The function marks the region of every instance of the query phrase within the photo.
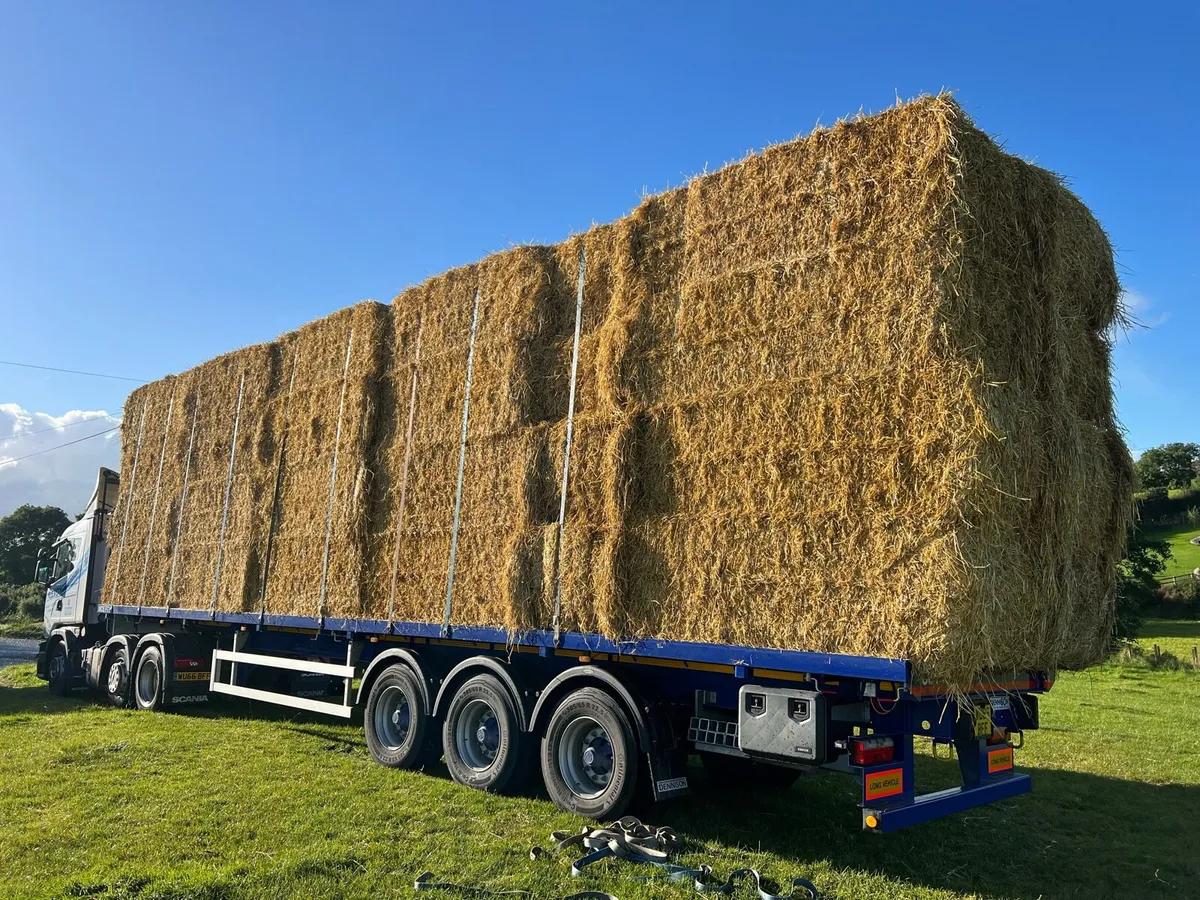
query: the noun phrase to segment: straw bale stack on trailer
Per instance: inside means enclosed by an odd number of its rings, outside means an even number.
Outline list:
[[[629,216],[552,247],[516,247],[404,291],[389,308],[365,303],[261,347],[236,352],[132,394],[124,428],[120,563],[106,588],[108,602],[186,605],[301,615],[598,632],[615,639],[661,638],[910,658],[924,677],[963,685],[979,671],[1084,666],[1102,654],[1113,614],[1114,572],[1130,510],[1131,464],[1112,411],[1108,330],[1121,311],[1111,249],[1096,219],[1053,175],[1004,153],[947,97],[930,98],[813,133],[646,200]],[[230,469],[231,413],[240,384],[244,421]],[[199,448],[186,453],[192,420]]]
[[[140,387],[129,396],[122,434],[122,486],[117,508],[113,567],[105,585],[105,602],[292,615],[360,615],[371,472],[367,457],[375,432],[378,389],[391,330],[389,309],[367,301],[311,323],[272,342],[231,352],[181,374]],[[328,557],[323,552],[326,532],[330,535]]]
[[[618,419],[608,429],[582,430],[579,453],[606,457],[596,469],[604,488],[603,554],[568,581],[587,583],[594,608],[568,626],[597,624],[606,632],[914,658],[927,675],[962,681],[981,669],[1086,665],[1102,654],[1112,622],[1114,562],[1120,558],[1129,511],[1130,463],[1113,415],[1107,330],[1118,314],[1119,289],[1107,240],[1092,215],[1053,175],[1001,152],[948,98],[934,98],[814,134],[690,183],[687,190],[652,199],[622,223],[622,271],[595,377]]]

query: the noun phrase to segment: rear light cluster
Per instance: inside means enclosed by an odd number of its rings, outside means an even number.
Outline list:
[[[854,738],[851,743],[851,759],[854,764],[860,766],[869,766],[893,761],[895,754],[895,747],[893,739],[889,737]]]

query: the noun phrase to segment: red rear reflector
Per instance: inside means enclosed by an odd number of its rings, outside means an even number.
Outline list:
[[[874,738],[853,739],[851,746],[851,757],[853,764],[861,766],[869,766],[893,761],[895,752],[893,739],[886,737],[872,737]]]

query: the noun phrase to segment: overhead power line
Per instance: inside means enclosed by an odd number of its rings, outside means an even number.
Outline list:
[[[5,365],[47,371],[124,381],[142,384],[148,383],[147,380],[115,375],[82,371],[4,360],[0,360],[0,364]]]
[[[0,465],[4,465],[20,461],[92,439],[118,430],[121,427],[118,425],[103,431],[61,444],[33,452],[20,457],[0,457]]]
[[[99,415],[65,424],[31,431],[23,431],[15,433],[7,437],[0,438],[0,442],[7,442],[21,438],[37,435],[72,427],[83,424],[99,424],[99,421],[105,419],[114,419],[106,413],[103,415]]]

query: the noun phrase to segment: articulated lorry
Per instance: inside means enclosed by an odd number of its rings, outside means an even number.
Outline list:
[[[638,796],[662,800],[689,792],[688,758],[699,755],[714,777],[778,788],[807,772],[834,770],[858,779],[863,829],[889,831],[1029,792],[1032,780],[1014,769],[1014,747],[1038,722],[1038,699],[1053,683],[1046,673],[1031,670],[969,687],[919,683],[908,660],[654,639],[614,641],[595,634],[533,630],[516,635],[497,628],[166,608],[150,597],[136,605],[101,602],[119,480],[117,472],[102,468],[85,515],[67,529],[38,567],[38,581],[46,585],[45,638],[39,646],[37,671],[56,695],[86,688],[114,706],[181,712],[216,695],[229,695],[347,719],[361,709],[366,744],[374,761],[387,767],[418,769],[443,757],[452,779],[467,787],[500,792],[516,790],[538,769],[550,797],[559,808],[602,819],[618,816]],[[955,749],[962,785],[931,793],[917,793],[913,747],[919,737]]]

